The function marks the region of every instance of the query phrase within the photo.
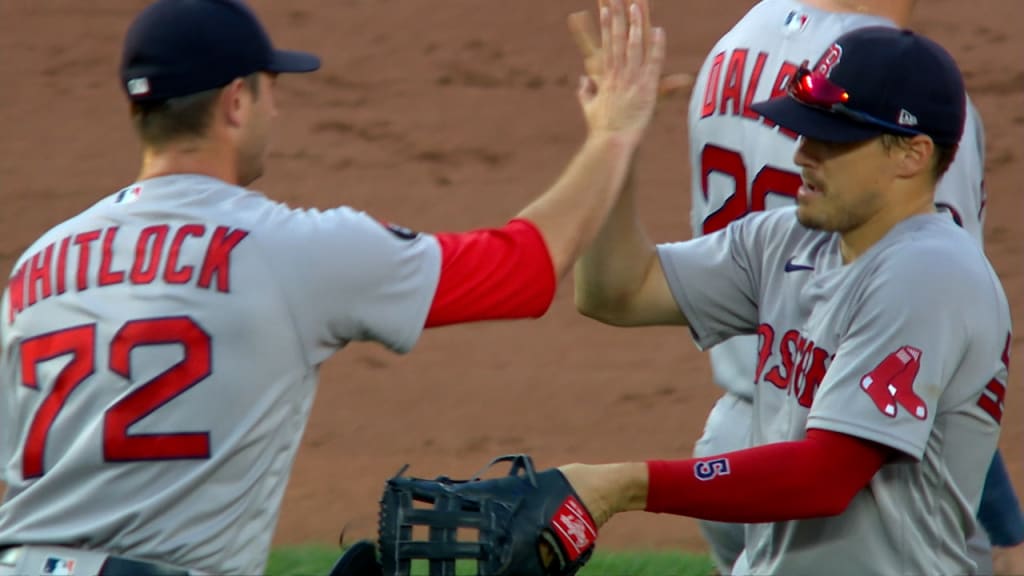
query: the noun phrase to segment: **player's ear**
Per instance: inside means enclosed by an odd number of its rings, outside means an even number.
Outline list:
[[[237,78],[221,89],[218,101],[218,112],[229,126],[235,128],[241,126],[248,114],[248,110],[251,105],[252,94],[246,84],[246,80],[242,78]]]
[[[936,145],[928,135],[917,135],[910,138],[902,138],[900,144],[891,148],[890,153],[894,155],[897,162],[897,175],[906,178],[912,178],[923,172],[930,172]]]

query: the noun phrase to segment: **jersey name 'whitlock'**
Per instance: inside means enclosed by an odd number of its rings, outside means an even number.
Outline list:
[[[126,254],[115,252],[113,247],[119,231],[118,225],[67,236],[43,248],[24,261],[11,278],[9,287],[10,303],[7,322],[11,323],[24,309],[53,296],[59,296],[70,290],[83,292],[91,288],[121,284],[144,285],[160,279],[167,284],[193,284],[198,288],[230,293],[230,253],[250,234],[246,230],[221,226],[188,223],[179,225],[158,224],[145,227],[139,231],[132,253]],[[186,242],[191,243],[206,242],[206,249],[202,261],[184,262],[179,257]],[[69,259],[77,258],[77,263],[69,265]]]

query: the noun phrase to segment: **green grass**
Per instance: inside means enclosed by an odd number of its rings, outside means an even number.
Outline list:
[[[706,576],[711,573],[712,563],[707,556],[673,552],[600,552],[579,572],[580,576]],[[269,576],[325,576],[341,553],[336,548],[311,545],[275,549],[271,555],[266,571]],[[427,576],[426,565],[414,567],[413,575]],[[460,574],[473,574],[472,566],[467,566],[465,570],[459,569]]]

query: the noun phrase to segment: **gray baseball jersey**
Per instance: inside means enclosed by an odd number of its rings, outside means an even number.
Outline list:
[[[721,231],[686,243],[659,245],[660,259],[675,298],[688,319],[699,347],[707,348],[737,334],[758,334],[759,343],[754,404],[754,445],[804,438],[807,427],[836,431],[890,446],[907,457],[885,464],[842,514],[835,517],[749,525],[746,540],[748,557],[754,573],[818,574],[825,565],[832,574],[950,574],[970,572],[971,566],[964,539],[978,529],[974,518],[988,466],[996,448],[1005,390],[1011,325],[1006,297],[980,246],[943,214],[919,215],[902,222],[852,264],[842,264],[838,234],[807,230],[797,222],[793,207],[748,216]]]
[[[376,340],[399,352],[411,349],[422,330],[440,274],[440,248],[434,237],[393,231],[362,213],[343,208],[328,211],[292,210],[259,194],[208,177],[183,175],[152,179],[127,187],[46,233],[19,258],[1,304],[0,417],[6,426],[0,440],[0,462],[8,489],[0,509],[0,544],[64,544],[168,562],[213,573],[262,574],[289,473],[312,403],[320,363],[351,340]]]
[[[749,109],[750,104],[782,94],[792,74],[804,60],[814,63],[836,38],[848,31],[867,26],[895,26],[891,21],[877,16],[819,10],[796,0],[764,0],[752,8],[712,49],[699,72],[690,101],[688,114],[691,174],[691,227],[696,236],[717,230],[748,213],[792,205],[801,179],[793,160],[797,135],[778,129]],[[936,202],[980,242],[982,233],[984,145],[981,119],[971,103],[959,154],[936,191]],[[723,388],[747,399],[752,398],[757,338],[739,336],[710,349],[714,381]]]

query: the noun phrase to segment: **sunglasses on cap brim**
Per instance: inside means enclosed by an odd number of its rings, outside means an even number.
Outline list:
[[[857,122],[877,127],[887,132],[903,135],[918,135],[924,132],[909,127],[886,121],[867,113],[856,110],[848,106],[850,95],[848,91],[823,74],[809,69],[805,62],[797,71],[791,79],[787,88],[788,95],[802,104],[846,117]]]

